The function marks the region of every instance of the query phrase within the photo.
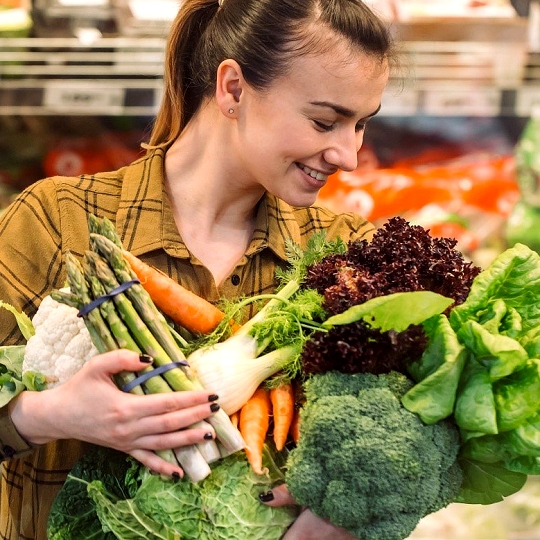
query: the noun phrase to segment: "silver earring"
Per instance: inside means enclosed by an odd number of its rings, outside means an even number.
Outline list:
[[[234,113],[234,109],[232,108],[231,107],[228,111],[229,114],[233,114]]]

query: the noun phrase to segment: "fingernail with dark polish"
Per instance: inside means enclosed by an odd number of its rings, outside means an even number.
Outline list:
[[[215,403],[213,403],[210,405],[210,409],[212,413],[217,412],[220,408],[219,404]]]
[[[149,355],[144,353],[141,353],[139,356],[139,361],[142,363],[150,364],[153,362],[153,358]]]
[[[209,432],[210,433],[205,433],[203,437],[206,440],[212,440],[213,438],[213,434]]]
[[[208,396],[208,401],[211,402],[217,401],[219,397],[217,394],[212,394]]]
[[[171,474],[171,475],[174,480],[179,480],[181,477],[180,473],[176,471]]]
[[[272,491],[268,491],[260,494],[259,495],[259,500],[262,502],[269,502],[273,500],[274,499],[274,495]]]

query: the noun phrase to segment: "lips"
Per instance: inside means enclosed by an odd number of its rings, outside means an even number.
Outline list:
[[[326,182],[327,178],[328,178],[329,174],[323,173],[319,171],[310,168],[306,166],[299,163],[297,163],[297,166],[304,172],[308,175],[317,180],[321,182]]]

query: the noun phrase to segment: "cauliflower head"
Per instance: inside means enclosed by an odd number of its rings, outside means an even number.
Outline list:
[[[459,447],[458,429],[448,421],[426,426],[419,417],[402,406],[400,398],[413,384],[406,376],[395,372],[381,375],[365,374],[345,374],[332,371],[321,375],[314,375],[305,383],[306,401],[301,416],[300,437],[297,447],[291,451],[287,463],[286,481],[290,491],[298,503],[309,508],[316,514],[347,530],[359,540],[403,540],[414,530],[422,517],[447,505],[455,499],[461,485],[462,473],[456,461]]]
[[[32,371],[40,373],[45,376],[48,389],[63,383],[73,376],[90,358],[98,354],[82,318],[77,316],[78,309],[58,302],[50,296],[45,296],[32,320],[36,333],[28,339],[25,349],[23,364],[23,373]]]

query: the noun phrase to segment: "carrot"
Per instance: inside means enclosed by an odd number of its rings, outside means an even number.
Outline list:
[[[273,421],[274,423],[273,438],[278,451],[282,450],[285,444],[291,424],[293,419],[295,399],[292,383],[289,382],[280,384],[280,385],[270,390],[270,395],[272,406]]]
[[[289,433],[294,442],[297,444],[300,436],[300,407],[295,407],[293,414],[293,418],[289,429]]]
[[[233,426],[237,428],[238,427],[239,419],[239,411],[236,411],[230,415],[230,419]]]
[[[262,467],[262,453],[265,440],[269,425],[269,417],[271,409],[271,403],[268,391],[262,387],[259,387],[252,396],[240,410],[239,430],[243,437],[246,444],[245,450],[249,463],[256,474],[266,474]]]
[[[188,330],[198,333],[206,334],[214,330],[224,317],[223,312],[209,302],[181,285],[156,268],[145,263],[125,249],[123,255],[158,308],[174,321]]]

